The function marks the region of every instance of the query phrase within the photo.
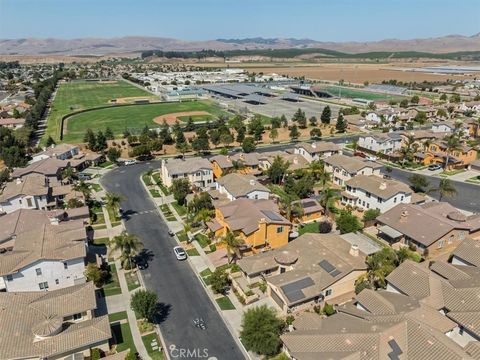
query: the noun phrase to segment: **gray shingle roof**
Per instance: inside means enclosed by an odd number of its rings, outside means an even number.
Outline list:
[[[244,175],[235,173],[231,173],[221,177],[222,178],[217,179],[217,183],[225,188],[229,193],[235,197],[243,197],[254,191],[260,191],[270,193],[271,191],[266,187],[258,182],[258,181],[254,176],[250,175]]]

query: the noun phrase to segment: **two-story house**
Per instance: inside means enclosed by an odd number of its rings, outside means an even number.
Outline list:
[[[224,205],[218,206],[215,210],[215,218],[206,224],[217,239],[226,235],[228,231],[232,232],[244,242],[239,248],[240,254],[245,255],[255,253],[269,249],[273,249],[281,247],[288,243],[290,229],[292,225],[287,219],[280,215],[277,205],[271,200],[257,200],[244,198],[240,198]]]
[[[9,292],[14,291],[44,291],[58,289],[85,282],[85,260],[87,245],[87,238],[84,220],[71,220],[63,221],[64,217],[51,216],[46,212],[39,210],[28,210],[22,209],[0,217],[0,287]]]
[[[55,158],[61,160],[67,160],[73,158],[80,153],[80,149],[77,145],[63,144],[55,145],[55,144],[47,148],[42,151],[33,155],[30,163],[34,163],[38,161],[50,158]]]
[[[258,180],[252,175],[232,173],[221,177],[222,178],[217,179],[216,186],[216,190],[223,194],[231,201],[241,198],[258,199],[269,199],[271,192],[268,188],[258,182]]]
[[[27,176],[23,178],[18,178],[10,182],[6,183],[3,189],[0,189],[0,213],[9,213],[22,208],[25,209],[39,209],[46,210],[49,205],[50,190],[45,176],[38,174],[30,176]]]
[[[380,170],[383,165],[370,161],[366,161],[355,157],[351,157],[339,154],[337,154],[329,157],[324,160],[325,164],[325,171],[332,174],[332,181],[339,186],[344,186],[346,181],[357,175],[372,175],[381,176]]]
[[[432,143],[429,146],[423,153],[417,155],[417,159],[425,165],[434,164],[439,164],[448,168],[464,168],[468,166],[477,159],[477,151],[473,148],[464,144],[455,149],[449,149],[445,141],[440,140]],[[449,164],[446,164],[447,160]]]
[[[379,153],[389,155],[393,154],[401,149],[402,140],[400,135],[396,133],[379,133],[377,134],[372,134],[360,135],[358,141],[358,145],[359,149],[364,149],[374,153]]]
[[[200,189],[208,190],[214,186],[212,164],[207,159],[199,157],[191,157],[193,158],[173,159],[163,160],[161,169],[162,181],[165,186],[170,187],[175,179],[180,179],[184,178],[188,179],[191,185]]]
[[[341,203],[345,205],[350,205],[364,210],[373,209],[379,209],[382,213],[401,203],[407,204],[411,202],[413,191],[404,183],[394,180],[386,179],[373,175],[358,175],[345,182],[346,188],[342,193]]]
[[[334,143],[330,142],[318,141],[320,142],[306,143],[300,143],[295,146],[294,153],[302,155],[308,162],[310,162],[328,157],[335,154],[341,154],[342,152],[340,146]]]

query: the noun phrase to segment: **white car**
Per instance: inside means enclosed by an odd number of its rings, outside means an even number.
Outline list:
[[[367,156],[366,160],[367,159],[369,161],[377,161],[377,157],[375,156]]]
[[[137,163],[138,162],[134,159],[130,159],[132,160],[126,160],[124,164],[126,165],[124,166],[133,165]]]
[[[180,260],[185,260],[187,259],[187,255],[183,248],[180,246],[175,246],[173,250],[174,250],[174,253],[177,259],[177,260],[182,261]]]

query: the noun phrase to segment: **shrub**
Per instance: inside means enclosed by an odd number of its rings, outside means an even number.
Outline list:
[[[370,289],[371,287],[369,283],[365,281],[360,281],[355,284],[355,294],[358,294],[363,290],[367,288]]]
[[[326,303],[325,304],[323,308],[323,312],[326,316],[330,316],[334,314],[335,313],[335,309],[334,309],[333,305]]]
[[[217,268],[212,274],[210,277],[211,287],[215,294],[216,293],[224,293],[229,285],[230,283],[230,279],[229,281],[228,275],[223,269]]]
[[[313,308],[314,312],[318,314],[321,314],[321,306],[319,305],[315,305]]]
[[[364,213],[363,217],[363,221],[371,221],[376,219],[380,214],[380,210],[378,209],[369,209]]]
[[[87,279],[87,281],[92,281],[95,285],[97,287],[101,287],[104,283],[108,275],[108,272],[97,267],[95,263],[88,263],[85,272],[85,276]]]
[[[157,311],[157,294],[151,291],[145,290],[139,290],[132,295],[130,304],[132,309],[138,314],[139,314],[141,318],[144,318],[150,321],[153,319]]]
[[[285,323],[288,325],[292,325],[295,319],[296,318],[292,315],[288,315],[286,318]]]
[[[130,351],[125,357],[125,360],[137,360],[137,356],[134,352]]]
[[[267,283],[264,281],[262,281],[261,283],[260,281],[259,288],[262,292],[263,293],[265,293],[267,290]]]
[[[332,224],[328,221],[323,221],[319,223],[319,233],[330,233],[332,229]]]
[[[93,348],[90,350],[91,354],[90,359],[93,360],[98,360],[102,357],[102,353],[100,349],[98,348]]]

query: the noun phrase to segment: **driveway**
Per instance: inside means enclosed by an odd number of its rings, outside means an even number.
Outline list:
[[[128,232],[136,235],[140,238],[151,258],[148,268],[142,272],[146,287],[156,292],[161,303],[161,313],[159,317],[160,328],[167,347],[173,358],[184,354],[183,358],[241,359],[245,358],[207,294],[202,284],[186,261],[181,262],[176,260],[172,249],[176,244],[175,240],[167,234],[168,228],[157,212],[153,203],[140,181],[140,175],[149,169],[161,167],[159,160],[130,166],[117,168],[110,172],[101,179],[102,185],[109,191],[123,194],[125,198],[121,205],[126,214],[125,225]],[[203,318],[207,326],[207,330],[201,330],[193,326],[193,320],[199,317]]]

